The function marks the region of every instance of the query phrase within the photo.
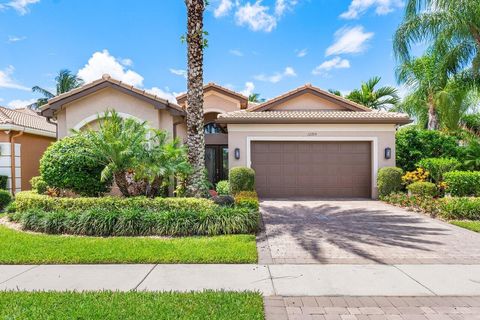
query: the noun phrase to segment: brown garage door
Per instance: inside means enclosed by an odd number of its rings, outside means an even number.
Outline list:
[[[252,167],[256,173],[256,189],[260,197],[330,197],[337,198],[360,197],[371,197],[371,142],[311,142],[281,141],[277,142],[267,141],[256,141],[251,144],[252,155],[251,153]]]

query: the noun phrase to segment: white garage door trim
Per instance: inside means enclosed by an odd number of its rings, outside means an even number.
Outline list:
[[[378,137],[306,137],[284,136],[247,136],[246,143],[246,153],[247,167],[251,168],[251,142],[254,141],[329,141],[333,142],[338,141],[366,141],[372,143],[371,153],[372,163],[372,171],[371,175],[372,179],[371,188],[371,194],[374,195],[375,193],[377,176],[378,166]]]

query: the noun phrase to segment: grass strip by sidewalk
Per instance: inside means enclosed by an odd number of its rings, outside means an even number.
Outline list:
[[[208,291],[197,293],[162,293],[140,292],[85,292],[81,293],[67,292],[60,293],[56,292],[0,292],[0,319],[33,319],[37,320],[44,319],[100,319],[104,320],[115,319],[133,319],[137,320],[150,319],[233,319],[259,320],[264,319],[263,302],[261,295],[257,293],[249,292],[236,293],[232,292],[218,292]]]
[[[480,232],[480,221],[469,221],[457,220],[453,220],[455,221],[450,221],[450,223],[463,228],[476,232]]]
[[[53,235],[33,234],[10,229],[0,224],[0,264],[91,264],[110,263],[114,264],[127,263],[257,263],[257,257],[255,235],[234,235],[207,237],[159,238],[121,237],[102,238],[98,237],[84,237]]]

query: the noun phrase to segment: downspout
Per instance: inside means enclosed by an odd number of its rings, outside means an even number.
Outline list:
[[[23,135],[24,131],[20,131],[19,133],[13,136],[10,136],[11,159],[11,189],[12,195],[15,195],[16,185],[16,176],[15,149],[15,138],[19,137]]]

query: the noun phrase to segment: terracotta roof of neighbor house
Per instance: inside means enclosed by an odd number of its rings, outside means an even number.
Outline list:
[[[220,123],[285,123],[338,123],[381,123],[404,124],[412,122],[407,114],[392,112],[370,110],[370,112],[340,111],[272,111],[254,112],[247,110],[242,110],[218,115],[217,122]]]
[[[177,111],[183,114],[184,112],[183,108],[175,102],[167,100],[146,91],[112,78],[109,74],[104,74],[102,78],[86,84],[80,87],[59,95],[49,100],[47,104],[40,107],[41,113],[45,115],[45,111],[57,107],[57,105],[63,101],[66,103],[70,102],[76,95],[80,96],[84,92],[88,94],[95,92],[96,90],[100,90],[106,87],[115,87],[121,89],[125,92],[129,93],[150,101],[155,102]]]
[[[372,109],[331,93],[327,91],[321,89],[310,84],[306,84],[304,85],[274,98],[266,101],[256,106],[249,108],[250,111],[262,111],[267,110],[274,106],[287,100],[295,97],[305,93],[310,93],[331,101],[345,107],[347,109],[355,111],[372,111]]]
[[[32,133],[44,134],[50,136],[55,136],[57,128],[55,124],[48,122],[46,118],[37,114],[35,111],[27,109],[11,109],[4,107],[0,107],[0,129],[7,130],[22,130],[29,131]]]
[[[204,86],[204,92],[206,92],[210,90],[216,90],[226,95],[237,99],[241,101],[241,105],[242,109],[244,109],[248,107],[248,97],[240,93],[219,85],[211,82],[205,85]],[[182,93],[176,97],[178,103],[183,105],[186,101],[187,95],[186,93]]]

